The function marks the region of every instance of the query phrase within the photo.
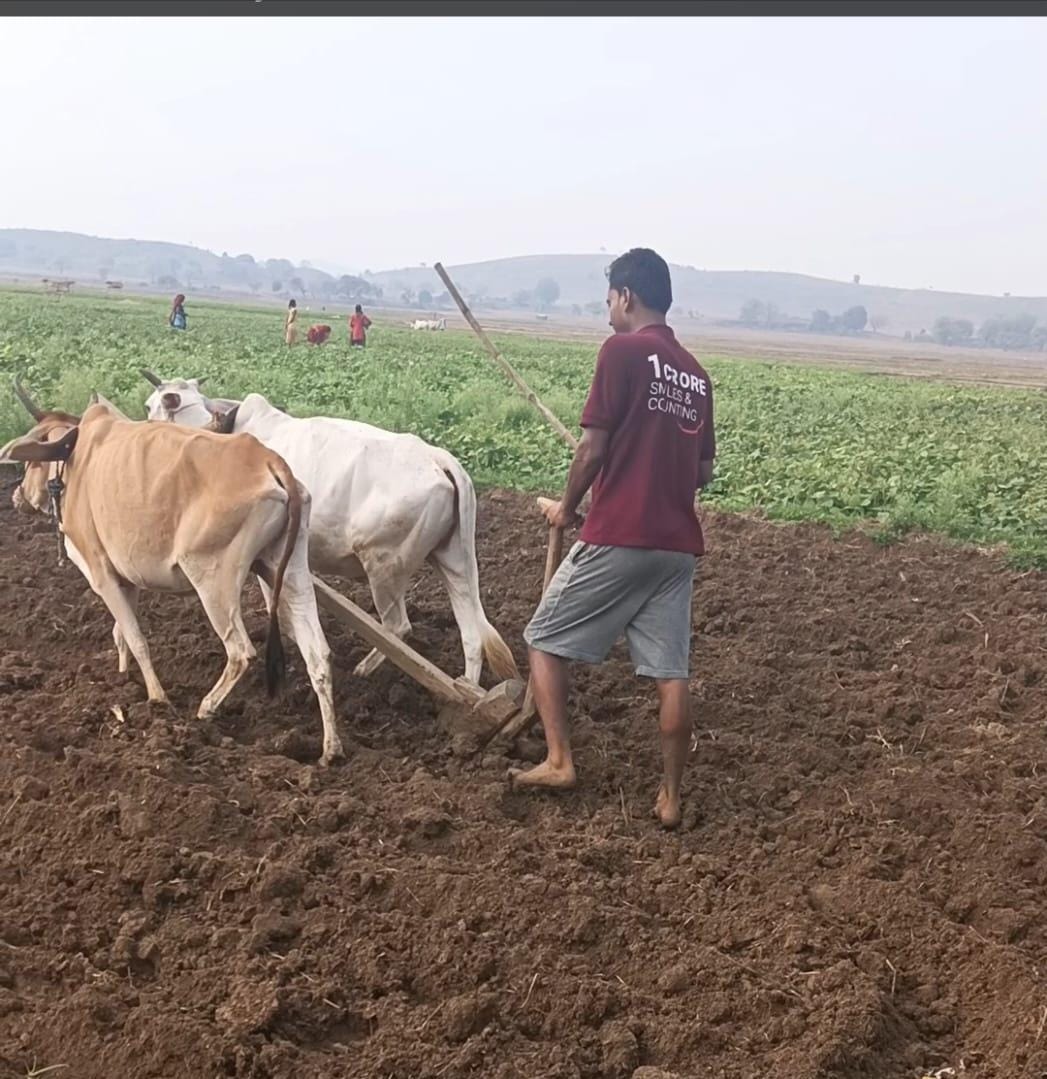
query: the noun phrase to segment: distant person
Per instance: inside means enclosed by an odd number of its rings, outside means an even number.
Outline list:
[[[296,300],[292,298],[289,300],[287,313],[285,319],[285,341],[286,345],[291,346],[295,344],[297,340],[297,307]]]
[[[326,324],[313,324],[307,332],[307,340],[310,344],[317,345],[322,345],[328,338],[332,331],[331,326]]]
[[[172,307],[169,317],[169,325],[176,330],[186,330],[187,326],[187,322],[186,313],[184,307],[185,295],[180,293],[173,298]]]
[[[357,303],[354,315],[350,317],[349,322],[350,341],[351,347],[366,347],[366,331],[372,324],[371,320],[364,314],[361,305]]]
[[[614,260],[609,269],[608,308],[613,335],[602,345],[580,424],[584,434],[572,460],[563,497],[545,511],[551,526],[567,529],[581,522],[576,510],[591,486],[593,499],[578,540],[563,559],[526,631],[534,698],[544,727],[547,757],[540,765],[512,775],[515,787],[573,787],[576,777],[568,734],[568,660],[600,664],[620,637],[626,636],[636,673],[655,682],[660,703],[659,720],[664,773],[654,811],[664,828],[675,828],[681,820],[680,788],[691,736],[690,675],[692,585],[697,559],[704,554],[704,540],[695,504],[697,493],[711,482],[715,452],[712,385],[706,372],[678,340],[665,319],[673,298],[667,262],[650,249],[634,249]]]

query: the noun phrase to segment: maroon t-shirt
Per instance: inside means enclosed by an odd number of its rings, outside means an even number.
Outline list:
[[[704,541],[695,506],[700,461],[715,458],[712,385],[705,371],[690,353],[679,344],[670,326],[652,324],[635,333],[611,336],[601,347],[591,388],[581,416],[581,426],[603,429],[610,433],[607,457],[592,487],[592,503],[579,537],[589,544],[644,548],[704,554]]]

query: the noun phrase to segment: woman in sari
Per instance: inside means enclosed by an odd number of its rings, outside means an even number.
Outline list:
[[[174,298],[170,315],[169,316],[169,325],[173,328],[179,330],[185,330],[187,327],[187,321],[184,306],[185,296],[179,292]]]
[[[295,345],[297,338],[297,307],[295,299],[290,299],[287,312],[285,319],[285,343],[289,346]]]

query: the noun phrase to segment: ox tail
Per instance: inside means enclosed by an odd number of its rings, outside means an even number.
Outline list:
[[[499,632],[487,619],[480,595],[475,536],[477,501],[474,487],[470,477],[458,460],[450,453],[439,449],[436,454],[439,466],[451,482],[454,489],[455,501],[454,523],[437,551],[453,558],[478,620],[484,657],[498,679],[520,679],[520,673],[511,651]]]
[[[267,694],[272,698],[284,684],[286,672],[286,659],[279,625],[278,610],[286,570],[300,533],[303,514],[303,502],[300,490],[291,470],[284,460],[276,454],[272,454],[269,464],[270,473],[288,496],[288,516],[285,528],[285,544],[272,584],[272,592],[269,627],[267,633],[265,653],[265,669]]]

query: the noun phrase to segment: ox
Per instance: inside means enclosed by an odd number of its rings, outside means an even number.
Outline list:
[[[228,661],[216,685],[204,696],[197,713],[201,718],[214,714],[242,676],[255,651],[243,622],[240,592],[251,570],[270,582],[271,598],[265,660],[267,690],[273,695],[284,678],[285,660],[280,634],[281,618],[299,647],[320,706],[323,725],[323,764],[343,754],[334,719],[329,647],[321,629],[307,556],[310,498],[283,459],[251,437],[228,438],[191,428],[133,422],[97,394],[82,418],[30,408],[36,424],[31,431],[0,449],[0,462],[26,462],[23,501],[40,506],[40,476],[46,492],[48,470],[55,464],[65,472],[59,519],[67,553],[112,613],[120,672],[127,671],[129,651],[141,669],[150,701],[167,701],[135,612],[142,589],[181,593],[196,591],[212,626],[224,644]]]
[[[192,399],[199,398],[211,412],[223,414],[239,404],[236,400],[220,398],[209,398],[201,392],[200,387],[206,382],[206,378],[193,378],[185,380],[174,380],[165,387],[168,394],[166,406],[172,414],[178,407],[179,398],[175,396],[180,392],[188,392]],[[162,381],[148,370],[140,369],[141,375],[155,387],[160,387]],[[16,384],[16,394],[21,392],[22,403],[31,410],[31,403]]]
[[[300,419],[285,415],[259,394],[249,394],[239,406],[218,417],[208,410],[199,391],[171,390],[182,381],[163,381],[145,402],[150,419],[251,434],[284,458],[313,497],[308,559],[315,572],[368,580],[377,613],[384,626],[402,639],[411,631],[404,598],[411,578],[428,560],[443,578],[461,635],[467,678],[478,683],[485,656],[499,679],[520,677],[509,648],[485,615],[481,601],[475,547],[476,496],[471,480],[455,457],[411,434],[391,433],[363,423],[324,417]],[[358,676],[372,673],[385,657],[374,649],[356,667]]]
[[[419,319],[413,320],[410,324],[411,328],[417,330],[446,330],[446,318],[439,319],[431,319],[427,320]]]

